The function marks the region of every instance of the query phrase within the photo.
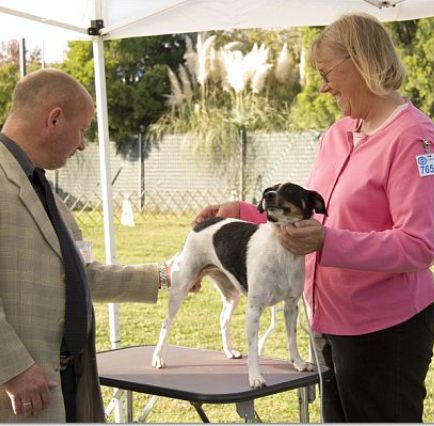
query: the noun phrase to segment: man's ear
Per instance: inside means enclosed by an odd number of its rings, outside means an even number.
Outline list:
[[[54,130],[58,125],[63,113],[62,108],[58,107],[54,107],[51,111],[50,110],[47,118],[47,125],[50,130]]]

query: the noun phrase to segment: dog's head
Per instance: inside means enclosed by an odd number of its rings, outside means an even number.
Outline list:
[[[261,213],[266,212],[269,221],[285,224],[295,222],[302,219],[308,219],[312,217],[314,211],[317,213],[327,214],[325,203],[321,195],[317,192],[305,189],[293,183],[283,183],[268,188],[264,190],[262,198],[258,205],[258,209]]]

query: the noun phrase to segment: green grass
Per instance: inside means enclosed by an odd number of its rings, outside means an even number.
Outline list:
[[[156,262],[169,258],[182,246],[184,239],[190,228],[190,218],[173,217],[156,219],[137,220],[135,227],[125,227],[116,223],[116,258],[118,264],[130,264]],[[221,341],[218,322],[221,305],[220,297],[211,284],[204,281],[201,292],[189,296],[182,305],[171,332],[170,344],[192,347],[221,350]],[[167,305],[167,293],[162,292],[156,304],[127,303],[119,305],[119,313],[121,336],[121,346],[152,344],[157,342],[161,323],[165,316]],[[256,400],[255,407],[262,420],[267,423],[294,423],[299,421],[298,412],[298,391],[290,391]],[[201,423],[195,410],[188,402],[161,397],[148,417],[146,422],[157,423]],[[287,359],[286,338],[281,314],[278,314],[277,327],[267,342],[264,356]],[[110,348],[108,315],[108,304],[95,303],[95,308],[97,323],[97,350],[105,350]],[[239,423],[243,422],[236,412],[234,404],[217,405],[205,404],[204,409],[212,423]],[[103,230],[102,224],[91,226],[82,227],[84,239],[93,241],[93,259],[105,262]],[[244,334],[244,299],[234,314],[232,325],[234,346],[245,354],[247,349]],[[434,423],[434,365],[431,365],[426,384],[428,393],[425,403],[424,422]],[[144,394],[134,394],[134,412],[138,415],[148,399]],[[319,397],[310,406],[310,422],[319,422]],[[299,345],[303,356],[307,358],[307,335],[303,332],[299,332]],[[113,389],[103,387],[105,406],[109,403]],[[263,330],[268,326],[270,317],[267,311],[261,320],[261,326]],[[112,416],[108,421],[115,421]]]

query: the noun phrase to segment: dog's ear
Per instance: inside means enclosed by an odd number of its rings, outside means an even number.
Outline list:
[[[326,216],[328,215],[327,212],[324,199],[323,198],[318,192],[314,191],[309,191],[310,198],[312,202],[314,211],[317,213],[323,214]]]
[[[257,205],[257,209],[260,213],[264,213],[263,202],[264,199],[263,196]]]

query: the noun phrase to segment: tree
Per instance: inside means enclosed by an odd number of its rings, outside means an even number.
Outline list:
[[[296,97],[292,107],[288,125],[289,130],[301,130],[312,129],[321,131],[326,129],[339,117],[340,112],[332,96],[321,94],[319,90],[321,82],[321,78],[316,70],[307,62],[304,69],[304,85],[302,90]],[[301,34],[302,43],[302,49],[306,52],[316,36],[318,35],[321,29],[313,27],[311,28],[303,28],[299,30]]]
[[[6,63],[1,63],[0,66],[0,122],[2,126],[5,121],[11,106],[11,102],[12,94],[14,88],[19,78],[19,68],[17,64],[10,62]]]
[[[433,77],[434,73],[434,18],[427,18],[418,20],[401,22],[396,22],[388,24],[393,34],[395,42],[403,57],[403,61],[407,71],[407,78],[403,88],[403,94],[408,97],[414,104],[425,112],[432,118],[434,118],[434,81]]]
[[[11,106],[12,92],[20,76],[19,61],[19,42],[16,40],[10,40],[10,41],[1,43],[0,48],[0,124],[3,125]],[[41,59],[40,49],[36,48],[34,50],[26,53],[26,60],[28,73],[39,68]]]
[[[151,123],[155,122],[166,109],[164,94],[168,92],[170,87],[165,69],[166,64],[175,67],[182,60],[183,46],[181,37],[169,35],[152,37],[143,37],[109,41],[105,43],[105,52],[107,96],[107,101],[109,117],[109,129],[111,137],[116,142],[119,149],[126,149],[135,143],[140,126],[148,127]],[[94,94],[94,83],[92,51],[91,42],[70,42],[66,60],[62,65],[62,69],[72,74],[87,87],[90,92]]]

